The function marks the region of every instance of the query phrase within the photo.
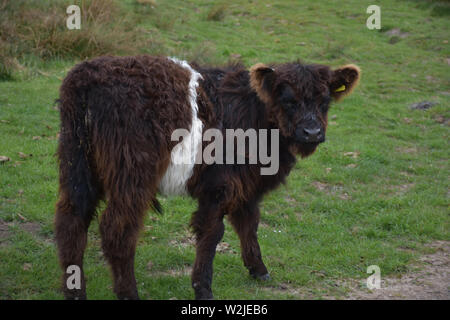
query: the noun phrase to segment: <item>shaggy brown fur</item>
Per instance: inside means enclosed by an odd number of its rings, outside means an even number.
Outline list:
[[[169,165],[170,155],[175,143],[170,138],[173,131],[178,128],[190,129],[192,113],[188,100],[189,71],[166,58],[145,56],[132,57],[102,57],[82,63],[71,70],[63,82],[60,93],[61,130],[58,152],[60,167],[60,197],[56,207],[55,228],[60,263],[64,272],[70,264],[82,267],[88,227],[100,200],[107,199],[107,209],[101,214],[100,229],[104,254],[111,267],[114,280],[114,290],[118,298],[137,299],[138,295],[134,273],[134,257],[137,240],[146,210],[159,207],[156,198],[159,183]],[[263,195],[283,182],[294,165],[297,153],[303,157],[312,154],[319,143],[324,141],[327,122],[327,112],[331,99],[338,99],[352,90],[359,79],[359,68],[349,65],[333,71],[326,66],[297,63],[268,66],[257,64],[248,72],[241,64],[222,68],[207,68],[192,65],[203,77],[197,90],[198,115],[204,125],[203,129],[216,128],[225,132],[226,128],[280,129],[279,153],[280,167],[276,175],[260,175],[261,164],[197,164],[187,186],[188,193],[198,200],[198,210],[193,214],[191,224],[197,239],[197,249],[191,281],[197,299],[212,299],[212,265],[216,247],[224,233],[223,219],[226,215],[240,237],[244,264],[254,278],[268,279],[268,273],[262,259],[257,237],[257,231],[260,215],[258,207]],[[84,276],[81,289],[66,289],[67,274],[63,274],[63,288],[66,298],[86,298]],[[343,85],[346,89],[341,92],[333,92]]]

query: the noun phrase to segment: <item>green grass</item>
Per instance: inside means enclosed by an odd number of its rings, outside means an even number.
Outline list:
[[[238,239],[228,224],[224,239],[232,248],[217,254],[214,264],[213,291],[217,299],[277,299],[307,297],[317,299],[331,295],[343,299],[347,289],[338,285],[340,281],[351,278],[365,279],[368,265],[380,265],[382,276],[402,274],[424,249],[423,245],[434,240],[449,240],[449,143],[449,61],[450,57],[448,7],[445,2],[427,1],[234,1],[221,4],[211,1],[158,1],[155,8],[136,4],[130,0],[122,2],[123,7],[137,15],[136,29],[147,32],[155,46],[143,52],[173,55],[206,63],[224,63],[239,57],[248,66],[258,62],[284,62],[298,59],[335,66],[353,62],[361,67],[363,75],[360,85],[350,97],[331,108],[327,140],[312,157],[298,161],[286,184],[263,199],[259,235],[262,252],[273,279],[266,283],[256,282],[249,277],[241,261]],[[32,56],[20,61],[25,68],[14,72],[13,80],[0,82],[0,156],[10,157],[10,161],[0,165],[0,219],[9,225],[8,238],[0,243],[0,299],[60,299],[59,282],[60,275],[54,243],[52,222],[57,195],[56,136],[59,129],[58,113],[54,106],[61,80],[76,61],[56,59],[44,62]],[[148,215],[136,256],[136,274],[141,297],[147,299],[193,299],[187,268],[193,264],[194,252],[188,227],[190,216],[196,205],[190,198],[161,199],[165,212],[163,216]],[[94,221],[90,229],[85,261],[89,299],[113,299],[110,276],[99,247],[98,223]],[[368,30],[365,25],[367,6],[378,3],[382,11],[382,31]],[[409,36],[391,44],[385,32],[396,27]],[[437,102],[430,110],[409,110],[408,105],[425,100]],[[24,226],[31,223],[40,225],[37,232],[25,232]],[[19,151],[29,156],[22,160]],[[357,152],[354,158],[346,152]]]

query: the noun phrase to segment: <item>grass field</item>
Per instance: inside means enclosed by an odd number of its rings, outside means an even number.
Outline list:
[[[332,107],[326,143],[311,157],[298,162],[285,185],[265,198],[261,207],[262,219],[259,235],[262,253],[273,280],[264,283],[251,280],[241,261],[238,238],[227,223],[224,239],[215,258],[213,289],[216,299],[252,299],[345,298],[349,289],[342,283],[349,279],[365,279],[367,266],[378,265],[383,276],[400,276],[427,250],[424,244],[439,240],[449,241],[449,164],[450,26],[448,2],[382,0],[316,1],[225,1],[221,4],[214,1],[158,0],[154,8],[129,0],[121,2],[121,9],[133,15],[136,31],[145,35],[152,45],[139,51],[145,53],[172,55],[205,63],[222,63],[240,58],[248,67],[257,62],[284,62],[298,59],[335,66],[350,63],[359,64],[363,73],[360,85],[350,97]],[[32,54],[18,58],[19,67],[5,80],[0,82],[0,155],[11,159],[0,164],[0,299],[61,299],[60,274],[53,237],[53,216],[57,193],[57,168],[55,154],[59,124],[58,112],[54,104],[62,78],[79,59],[56,55],[46,60]],[[137,251],[136,273],[141,299],[191,299],[190,268],[194,260],[194,247],[188,223],[196,204],[190,198],[161,199],[165,215],[148,214]],[[94,221],[90,228],[85,260],[88,297],[92,299],[113,299],[111,278],[100,248],[98,222]],[[381,6],[381,30],[368,30],[366,9],[371,3]],[[428,110],[411,110],[409,106],[422,100],[437,103]]]

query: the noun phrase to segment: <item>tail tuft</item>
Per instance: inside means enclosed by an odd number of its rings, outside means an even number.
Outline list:
[[[59,159],[60,175],[60,191],[67,195],[74,208],[75,214],[87,219],[86,216],[91,214],[98,198],[99,192],[93,178],[93,173],[90,166],[89,143],[88,125],[86,121],[86,115],[85,102],[82,94],[69,85],[71,83],[66,81],[61,88],[61,93],[58,105],[60,112],[61,128],[57,155]]]
[[[159,201],[155,198],[154,198],[152,202],[152,207],[154,211],[158,214],[163,214],[163,210]]]

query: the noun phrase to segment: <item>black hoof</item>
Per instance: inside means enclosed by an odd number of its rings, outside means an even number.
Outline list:
[[[195,299],[198,300],[214,300],[214,298],[212,294],[213,293],[201,293],[197,294],[196,292],[195,297]]]
[[[118,300],[140,300],[139,296],[117,296]]]
[[[193,286],[195,294],[195,299],[198,300],[213,300],[214,298],[211,290],[207,288],[201,287],[200,287],[198,283],[194,283]]]
[[[211,294],[210,296],[202,297],[196,297],[196,300],[214,300],[214,298]]]
[[[116,295],[118,300],[140,300],[137,290],[133,290],[129,292],[117,292]]]
[[[255,279],[262,281],[267,281],[271,280],[271,278],[269,274],[270,273],[267,273],[262,275],[252,274],[251,276]]]
[[[86,293],[74,292],[64,292],[65,300],[87,300],[87,298]]]

